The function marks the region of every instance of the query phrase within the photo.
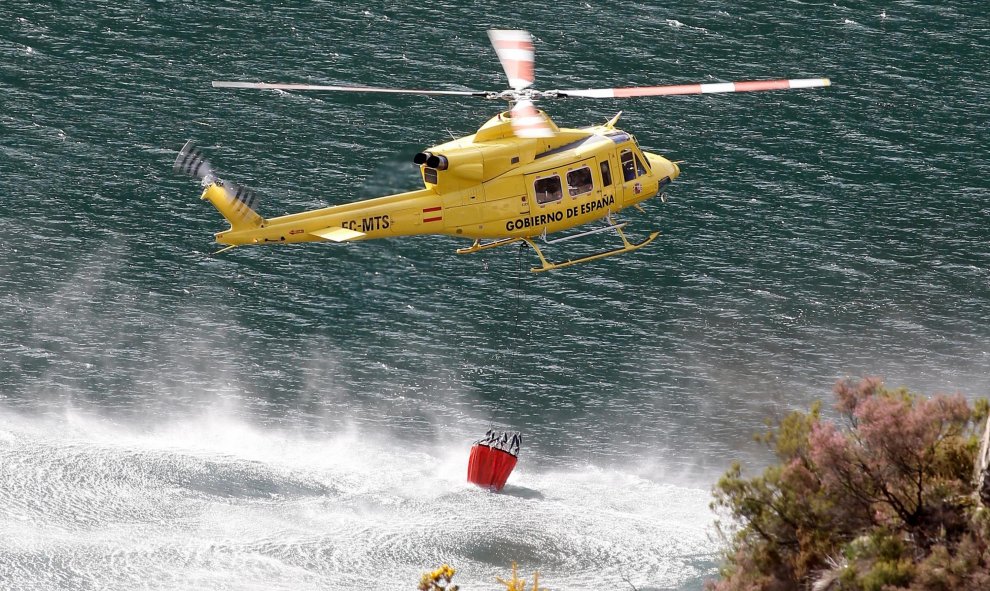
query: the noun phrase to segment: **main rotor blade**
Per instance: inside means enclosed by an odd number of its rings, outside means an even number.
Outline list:
[[[513,106],[510,112],[512,127],[514,132],[518,137],[529,138],[550,137],[554,135],[553,130],[548,123],[544,115],[537,110],[531,100],[523,99],[516,102]]]
[[[816,78],[812,79],[795,79],[717,83],[618,88],[612,88],[577,90],[557,90],[558,96],[597,98],[619,98],[668,95],[680,95],[759,91],[821,87],[830,86],[830,80],[826,78]]]
[[[507,77],[510,88],[517,90],[522,90],[532,85],[534,81],[534,48],[531,35],[527,31],[521,30],[489,30],[488,34]]]
[[[249,82],[225,81],[212,81],[213,88],[237,88],[260,89],[295,90],[354,92],[403,94],[434,95],[475,96],[485,97],[490,93],[479,91],[425,90],[354,86],[343,86],[275,83]]]

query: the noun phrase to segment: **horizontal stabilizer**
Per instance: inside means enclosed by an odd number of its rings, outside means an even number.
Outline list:
[[[356,239],[365,236],[366,234],[358,231],[352,230],[338,226],[334,226],[311,232],[310,233],[327,240],[338,242],[342,242]]]

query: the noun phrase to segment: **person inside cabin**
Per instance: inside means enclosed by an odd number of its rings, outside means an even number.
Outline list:
[[[624,150],[621,155],[621,165],[623,172],[624,181],[628,182],[634,180],[637,176],[635,163],[632,152],[628,150]]]
[[[554,174],[553,176],[537,179],[534,184],[534,191],[537,202],[541,204],[559,200],[562,198],[562,190],[560,177]]]
[[[590,168],[585,166],[569,172],[567,177],[569,188],[569,195],[575,196],[587,193],[591,191],[593,187],[592,177]]]

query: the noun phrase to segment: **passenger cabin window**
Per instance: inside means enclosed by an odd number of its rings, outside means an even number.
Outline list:
[[[560,177],[556,175],[539,179],[534,182],[534,191],[536,200],[538,204],[544,204],[562,199],[562,189]]]
[[[589,166],[586,166],[567,172],[567,182],[570,196],[577,196],[591,192],[593,188],[593,183],[591,170]]]
[[[629,150],[623,150],[620,157],[620,162],[623,173],[623,177],[626,182],[634,180],[636,177],[636,170],[633,153]]]
[[[607,187],[612,185],[612,180],[611,176],[610,165],[607,160],[600,163],[602,181],[604,186]]]

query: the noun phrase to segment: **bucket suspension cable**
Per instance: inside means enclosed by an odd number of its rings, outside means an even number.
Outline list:
[[[502,391],[495,401],[492,410],[490,421],[490,428],[494,428],[495,419],[501,409],[502,401],[509,396],[512,378],[515,368],[515,358],[518,353],[518,335],[513,334],[511,338],[505,338],[502,354],[506,362],[502,380]],[[518,327],[519,323],[521,303],[521,287],[523,271],[521,256],[522,249],[527,245],[523,242],[517,252],[515,269],[516,281],[515,291],[512,301],[512,328]]]
[[[507,370],[502,381],[502,393],[494,401],[489,429],[484,438],[475,442],[472,447],[468,462],[467,478],[469,482],[489,490],[500,491],[517,463],[522,437],[520,431],[504,431],[496,430],[494,424],[497,411],[501,408],[502,399],[507,398],[515,364],[511,348],[517,344],[517,336],[514,332],[511,338],[504,339],[503,353],[507,355],[511,354],[506,365]],[[513,329],[519,325],[523,266],[521,262],[521,249],[525,246],[523,242],[516,260],[516,287],[512,311]]]

